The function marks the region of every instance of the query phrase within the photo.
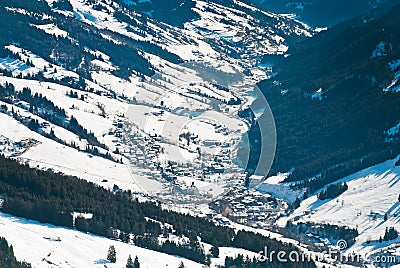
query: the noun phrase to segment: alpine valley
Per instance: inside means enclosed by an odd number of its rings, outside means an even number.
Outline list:
[[[348,1],[311,1],[306,2],[242,0],[0,0],[0,267],[244,267],[400,267],[400,63],[400,0]],[[264,158],[271,154],[270,163]]]

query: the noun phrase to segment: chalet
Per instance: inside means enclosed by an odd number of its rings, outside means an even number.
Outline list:
[[[215,146],[219,144],[219,142],[215,140],[203,140],[202,143],[204,146],[211,147]]]
[[[260,213],[260,209],[257,207],[250,207],[252,208],[248,209],[247,213],[250,214],[254,215],[258,215]]]
[[[107,236],[112,239],[118,239],[120,235],[121,231],[120,230],[116,228],[110,227],[107,231]]]
[[[207,167],[206,171],[205,169],[205,174],[219,174],[224,173],[225,169],[221,166],[213,165],[215,166]]]
[[[243,212],[238,212],[234,213],[230,216],[238,222],[241,223],[247,223],[248,215],[247,213]]]

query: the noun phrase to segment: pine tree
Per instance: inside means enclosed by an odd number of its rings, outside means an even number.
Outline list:
[[[178,267],[179,268],[185,268],[185,266],[183,262],[181,260],[181,262]]]
[[[388,241],[392,240],[397,239],[399,235],[397,231],[394,227],[389,227],[391,228],[386,228],[385,233],[383,239],[384,241]]]
[[[218,258],[219,254],[219,249],[216,243],[213,243],[211,250],[211,254],[214,258]]]
[[[55,138],[55,136],[56,138],[55,133],[53,128],[51,128],[50,134],[49,134],[51,138]]]
[[[138,260],[138,258],[136,255],[134,262],[134,266],[132,267],[136,268],[140,268],[140,264]]]
[[[112,244],[109,248],[107,258],[107,260],[111,262],[112,263],[116,263],[116,251],[114,246]]]
[[[126,268],[134,268],[134,264],[132,260],[131,256],[130,254],[127,260]]]

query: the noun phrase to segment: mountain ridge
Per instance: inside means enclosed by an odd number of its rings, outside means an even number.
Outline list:
[[[400,4],[394,9],[370,22],[353,25],[351,20],[347,31],[343,30],[318,34],[314,39],[292,47],[291,55],[277,64],[278,74],[269,81],[261,83],[260,87],[266,95],[276,119],[279,134],[282,144],[278,141],[278,149],[275,167],[279,170],[288,170],[293,167],[297,168],[291,177],[294,181],[310,178],[320,173],[330,172],[331,175],[322,175],[329,181],[338,177],[331,172],[338,165],[347,162],[347,168],[353,170],[357,165],[365,167],[366,162],[362,163],[362,159],[373,158],[374,151],[380,156],[368,164],[376,163],[389,158],[394,157],[398,151],[398,141],[394,138],[391,143],[385,142],[385,131],[398,123],[399,117],[398,93],[384,90],[394,78],[397,69],[391,69],[389,64],[400,57],[399,50],[400,39],[396,31],[400,26],[400,22],[395,14],[400,10]],[[386,43],[388,49],[378,56],[373,56],[380,43]],[[286,167],[277,167],[286,161]],[[287,90],[287,94],[281,95],[282,90]],[[286,148],[293,148],[298,147],[294,152]],[[325,40],[325,36],[334,36]]]

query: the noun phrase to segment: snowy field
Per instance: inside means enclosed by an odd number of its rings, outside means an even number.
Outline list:
[[[400,231],[400,209],[399,194],[400,166],[394,166],[399,157],[396,158],[363,170],[342,179],[336,182],[346,182],[348,186],[348,190],[336,198],[324,200],[318,200],[317,194],[310,197],[301,203],[300,207],[294,211],[289,218],[281,218],[278,223],[282,226],[286,225],[287,220],[299,217],[300,222],[328,223],[343,226],[347,226],[358,229],[359,234],[354,245],[347,250],[350,252],[355,251],[364,255],[373,253],[380,249],[395,245],[400,243],[400,238],[387,242],[378,243],[379,238],[383,236],[387,227],[394,227]],[[384,214],[388,214],[388,221],[384,220]],[[366,243],[367,239],[372,242],[370,244]]]
[[[57,227],[49,224],[42,224],[38,222],[12,216],[4,213],[0,213],[0,236],[5,237],[8,242],[13,246],[15,255],[18,260],[24,260],[32,264],[34,268],[49,267],[63,267],[67,268],[76,267],[124,267],[130,254],[134,260],[137,255],[142,268],[178,267],[182,261],[187,268],[205,267],[203,265],[181,257],[166,254],[146,249],[118,241],[61,227]],[[227,256],[234,257],[240,254],[246,256],[253,257],[257,256],[257,253],[242,249],[229,247],[219,247],[220,253],[218,258],[211,258],[211,267],[215,267],[218,265],[223,265]],[[116,250],[116,256],[117,262],[113,264],[107,261],[107,253],[110,245],[114,246]],[[211,245],[203,243],[202,244],[206,252],[210,251]],[[177,242],[179,238],[170,238]]]
[[[149,250],[125,243],[90,234],[86,234],[75,230],[67,229],[11,216],[7,214],[0,213],[0,236],[6,238],[9,243],[13,246],[15,254],[18,260],[24,260],[31,263],[35,267],[106,267],[124,267],[130,254],[134,260],[137,255],[142,268],[164,267],[178,267],[181,261],[185,264],[185,267],[204,267],[202,265],[186,259],[154,251]],[[112,264],[107,261],[107,253],[110,245],[114,245],[116,252],[117,263]]]
[[[244,171],[233,161],[237,153],[241,138],[248,128],[245,120],[238,118],[237,112],[250,106],[255,99],[251,94],[256,83],[269,77],[271,70],[260,67],[258,62],[263,54],[285,54],[288,48],[286,37],[293,34],[310,37],[314,33],[313,29],[293,19],[260,10],[237,1],[240,10],[200,0],[196,1],[193,11],[199,15],[196,19],[187,23],[181,28],[149,19],[143,24],[139,14],[134,11],[127,13],[133,24],[121,21],[115,15],[121,8],[118,3],[101,2],[96,6],[84,0],[71,0],[72,11],[51,9],[67,19],[75,19],[99,29],[101,37],[121,46],[128,40],[146,42],[175,55],[185,62],[180,65],[167,60],[153,51],[139,50],[156,74],[150,77],[133,72],[129,78],[122,79],[111,72],[118,69],[118,62],[112,62],[112,57],[97,48],[84,47],[85,52],[97,57],[88,63],[91,81],[82,78],[86,85],[86,91],[78,90],[57,84],[63,79],[80,80],[77,69],[68,70],[56,60],[51,63],[20,45],[17,41],[4,47],[14,55],[0,59],[0,68],[10,71],[16,78],[0,76],[0,84],[12,83],[19,92],[25,87],[29,87],[33,94],[41,94],[66,111],[67,119],[74,118],[108,148],[97,148],[101,153],[110,155],[124,164],[118,163],[82,152],[88,142],[73,133],[31,114],[28,109],[16,108],[26,118],[38,119],[39,123],[48,124],[44,132],[48,134],[51,128],[64,143],[79,145],[80,151],[35,134],[22,126],[17,127],[19,133],[10,133],[0,125],[0,135],[17,142],[15,135],[25,137],[35,136],[40,143],[19,155],[33,167],[58,171],[94,182],[109,188],[116,184],[121,188],[156,194],[171,186],[161,176],[172,178],[185,189],[193,185],[203,194],[215,196],[225,191],[224,184],[233,177],[234,173]],[[42,14],[44,22],[29,25],[54,37],[77,42],[68,31],[48,14]],[[160,174],[159,169],[169,170],[168,162],[178,163],[173,169],[181,171],[171,174]],[[40,73],[54,82],[40,82],[26,78]],[[8,11],[31,16],[29,10],[8,8]],[[129,143],[131,133],[140,135],[140,139]],[[179,140],[181,133],[192,137],[191,141]],[[78,99],[67,95],[70,91],[77,92]],[[154,141],[154,134],[161,135],[161,140]],[[46,0],[51,8],[55,0]],[[219,173],[207,175],[208,169]],[[263,22],[260,18],[271,20],[270,24]],[[128,120],[131,130],[124,129]],[[9,124],[14,119],[3,119]],[[50,54],[50,58],[55,59],[56,55]],[[233,50],[238,56],[231,55]]]
[[[32,138],[41,142],[38,145],[31,147],[17,158],[28,162],[31,167],[43,169],[51,169],[81,178],[101,185],[111,189],[115,183],[124,189],[130,189],[134,191],[139,191],[140,189],[134,182],[135,175],[132,174],[126,165],[116,163],[106,159],[88,154],[58,143],[52,140],[46,138],[30,130],[19,122],[4,114],[0,113],[0,119],[2,123],[0,129],[3,136],[14,141],[20,141],[21,139]],[[101,182],[106,179],[108,182]]]

